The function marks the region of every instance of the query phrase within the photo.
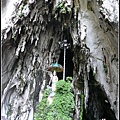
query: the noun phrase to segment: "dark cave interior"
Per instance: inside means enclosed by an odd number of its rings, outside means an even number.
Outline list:
[[[66,52],[65,66],[65,77],[73,77],[73,69],[74,67],[72,59],[73,57],[73,53],[71,49],[67,49]],[[64,51],[62,48],[60,55],[60,59],[59,57],[58,63],[62,65],[63,66],[64,66],[64,62],[63,64],[64,58]],[[60,81],[61,78],[62,80],[63,78],[63,72],[59,72],[61,73],[57,73],[57,75]]]
[[[93,75],[93,72],[91,68],[89,75],[89,77],[90,79],[88,84],[89,88],[89,94],[88,105],[87,110],[84,110],[84,112],[83,116],[84,120],[96,120],[100,119],[103,120],[101,119],[110,120],[116,120],[116,118],[114,113],[111,109],[111,106],[109,102],[106,94],[103,89],[102,89],[100,85],[95,79]]]
[[[69,42],[71,46],[69,49],[66,49],[65,66],[65,78],[68,77],[73,77],[73,73],[74,65],[72,60],[73,58],[73,53],[72,49],[73,45],[73,41],[70,33],[70,29],[71,28],[67,27],[63,29],[63,32],[62,41],[66,39],[68,44]],[[63,64],[64,60],[64,50],[63,49],[59,49],[61,50],[60,56],[58,62],[60,64],[63,66],[64,66],[64,62]],[[57,73],[57,75],[60,81],[61,78],[62,80],[63,78],[63,72],[59,73]]]

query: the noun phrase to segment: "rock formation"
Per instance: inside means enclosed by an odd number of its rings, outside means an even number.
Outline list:
[[[118,120],[118,101],[119,97],[118,90],[119,85],[118,78],[118,0],[73,0],[19,0],[14,1],[2,0],[2,26],[1,35],[2,40],[1,44],[2,48],[2,97],[1,101],[2,119],[11,120],[33,120],[33,117],[36,110],[36,105],[41,101],[43,93],[45,89],[49,82],[51,73],[47,69],[49,65],[53,62],[53,58],[55,57],[59,64],[63,65],[63,49],[60,49],[59,43],[65,39],[71,44],[71,48],[66,50],[66,76],[73,78],[72,82],[75,101],[75,108],[73,118],[75,120],[80,120],[80,108],[81,104],[80,93],[85,95],[84,103],[83,120],[99,120],[104,118],[107,120]],[[62,73],[57,73],[59,79],[62,79]]]

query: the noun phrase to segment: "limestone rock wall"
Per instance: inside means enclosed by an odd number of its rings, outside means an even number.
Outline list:
[[[78,120],[80,111],[79,107],[80,103],[79,97],[78,97],[80,93],[84,92],[85,96],[85,107],[87,110],[89,99],[89,94],[90,72],[91,68],[94,74],[94,78],[100,85],[103,90],[106,94],[109,102],[110,102],[111,108],[114,112],[117,120],[118,118],[118,88],[119,84],[118,79],[118,25],[118,21],[114,22],[115,18],[111,23],[104,15],[100,10],[101,4],[102,1],[86,0],[78,0],[70,1],[62,5],[65,7],[66,6],[67,11],[63,11],[55,10],[57,5],[58,1],[46,0],[36,1],[38,0],[17,1],[14,3],[7,1],[3,1],[3,6],[2,10],[3,14],[2,41],[2,117],[11,120],[15,119],[28,120],[33,120],[33,116],[35,111],[35,108],[38,103],[42,99],[42,95],[50,79],[49,75],[52,74],[46,69],[52,62],[52,57],[57,56],[57,61],[59,60],[61,51],[58,43],[64,39],[72,39],[68,42],[72,42],[73,60],[74,67],[73,72],[73,90],[75,95],[76,105],[74,119]],[[13,15],[6,14],[8,9],[11,4],[14,4],[13,11]],[[82,81],[82,87],[79,86]],[[67,14],[63,14],[63,12],[67,12]],[[5,25],[5,20],[7,23]],[[6,20],[4,19],[7,16]]]

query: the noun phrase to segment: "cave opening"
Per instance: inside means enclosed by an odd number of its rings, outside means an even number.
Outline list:
[[[101,120],[103,119],[106,120],[116,120],[115,114],[114,113],[112,109],[107,96],[104,90],[101,86],[95,79],[95,77],[94,77],[92,68],[91,68],[89,73],[89,77],[90,79],[88,83],[89,89],[89,94],[88,105],[87,110],[84,110],[84,112],[83,116],[84,120],[91,120],[95,119],[93,120],[99,120],[97,119]]]
[[[65,78],[68,77],[73,77],[73,71],[74,65],[72,60],[73,56],[73,51],[71,49],[67,49],[66,52],[65,65]],[[64,51],[62,48],[58,62],[60,64],[63,66],[64,66]],[[61,78],[62,80],[63,78],[63,72],[59,72],[61,73],[57,73],[57,75],[60,81]]]
[[[71,46],[69,49],[66,49],[65,66],[65,80],[67,76],[68,77],[73,77],[73,73],[74,65],[72,60],[73,58],[73,53],[72,49],[73,45],[73,41],[70,33],[70,28],[68,27],[63,29],[63,34],[61,38],[61,42],[62,41],[66,39],[68,44],[69,42]],[[64,50],[62,49],[60,49],[61,53],[60,51],[60,56],[58,62],[60,64],[63,66],[64,66]],[[57,75],[60,81],[61,78],[62,80],[63,78],[63,72],[59,73],[57,73]]]

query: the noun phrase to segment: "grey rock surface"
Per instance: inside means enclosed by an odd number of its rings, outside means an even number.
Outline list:
[[[100,10],[101,7],[106,11],[107,7],[104,2],[101,6],[100,2],[101,1],[75,0],[73,2],[69,1],[68,4],[74,10],[69,14],[65,15],[58,13],[54,13],[57,15],[57,19],[52,12],[58,1],[44,1],[30,0],[26,3],[27,2],[21,0],[11,1],[7,0],[2,2],[2,45],[2,98],[1,100],[2,104],[1,108],[2,112],[2,119],[15,120],[33,120],[34,113],[36,110],[36,105],[41,101],[44,90],[47,86],[49,82],[51,72],[47,71],[48,66],[52,63],[52,59],[55,54],[57,62],[58,60],[59,62],[62,51],[61,51],[58,43],[64,39],[69,39],[69,41],[72,45],[73,58],[72,59],[74,65],[73,72],[73,89],[75,97],[75,105],[76,103],[75,111],[74,120],[78,120],[80,111],[80,104],[79,93],[80,95],[83,91],[85,95],[85,109],[87,110],[90,104],[89,101],[91,95],[89,83],[93,80],[90,77],[90,71],[92,71],[94,77],[91,77],[99,84],[101,89],[106,93],[106,96],[110,104],[110,108],[114,113],[117,120],[118,120],[118,111],[119,98],[118,89],[119,85],[118,76],[118,20],[117,15],[118,9],[114,6],[118,6],[118,2],[106,0],[113,8],[109,13],[109,19]],[[93,119],[100,119],[99,117],[102,111],[98,111]],[[80,83],[82,83],[84,87],[83,89]],[[9,6],[11,6],[11,10],[9,10]],[[107,69],[107,72],[104,71]],[[113,4],[111,5],[111,1]]]

